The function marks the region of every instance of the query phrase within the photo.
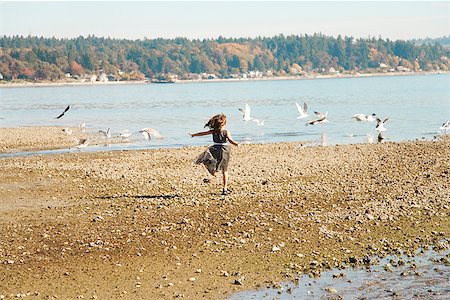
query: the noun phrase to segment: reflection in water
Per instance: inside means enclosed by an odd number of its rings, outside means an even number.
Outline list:
[[[323,146],[328,146],[328,137],[326,133],[322,133],[320,139],[320,145]]]

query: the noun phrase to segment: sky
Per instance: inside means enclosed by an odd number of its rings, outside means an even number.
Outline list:
[[[434,38],[450,35],[450,1],[289,1],[160,1],[50,1],[46,2],[36,1],[8,1],[0,0],[0,35],[10,36],[15,35],[66,38],[91,35],[116,38],[143,39],[185,37],[191,39],[198,39],[224,37],[254,37],[261,36],[270,37],[278,34],[297,35],[320,33],[331,36],[378,37],[393,39]]]

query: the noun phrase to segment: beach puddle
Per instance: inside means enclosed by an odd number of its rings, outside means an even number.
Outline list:
[[[336,269],[329,271],[323,272],[319,278],[311,278],[306,275],[300,277],[298,281],[285,283],[278,286],[255,291],[247,291],[234,294],[228,300],[248,299],[365,299],[450,299],[450,251],[447,240],[442,243],[447,248],[443,251],[437,251],[430,249],[419,249],[412,258],[405,255],[397,256],[389,256],[378,260],[378,264],[357,268],[350,268],[342,270]]]

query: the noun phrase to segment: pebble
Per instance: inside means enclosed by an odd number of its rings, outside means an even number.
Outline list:
[[[244,279],[245,279],[242,275],[242,277],[235,279],[234,284],[237,285],[243,285],[244,283]]]
[[[324,290],[330,293],[337,293],[337,290],[334,288],[330,287],[326,287]]]

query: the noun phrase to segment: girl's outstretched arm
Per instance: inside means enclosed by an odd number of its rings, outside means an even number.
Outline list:
[[[201,136],[208,135],[213,133],[214,132],[213,130],[209,130],[209,131],[194,133],[188,133],[192,136],[190,137]]]
[[[239,144],[233,140],[229,131],[227,131],[227,138],[230,143],[236,146],[239,146]]]

